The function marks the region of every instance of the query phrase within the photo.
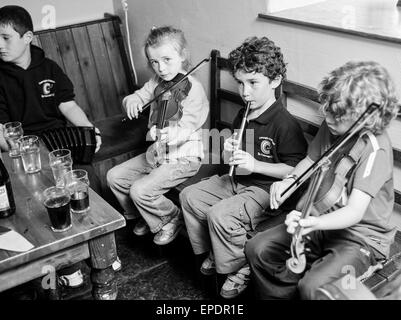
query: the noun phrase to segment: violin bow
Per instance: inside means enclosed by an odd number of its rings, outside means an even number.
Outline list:
[[[286,199],[300,186],[307,180],[311,177],[312,174],[326,163],[327,163],[328,159],[352,137],[359,131],[362,129],[365,124],[376,112],[380,111],[380,105],[375,103],[371,103],[367,108],[353,124],[340,138],[336,140],[334,144],[327,150],[323,154],[320,158],[316,161],[297,179],[286,189],[280,194],[281,203]]]
[[[142,112],[144,111],[154,102],[161,96],[168,91],[172,90],[172,89],[188,77],[188,76],[196,71],[207,62],[209,62],[211,58],[209,57],[202,60],[193,68],[189,71],[178,81],[170,85],[161,92],[151,100],[145,104],[142,108]],[[124,122],[131,119],[124,117],[121,122]]]

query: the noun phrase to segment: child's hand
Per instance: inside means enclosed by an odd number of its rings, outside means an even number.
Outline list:
[[[314,216],[308,216],[307,218],[301,219],[302,212],[296,210],[292,210],[286,217],[286,219],[284,223],[287,225],[287,232],[290,234],[294,234],[297,226],[300,225],[303,229],[301,233],[301,235],[305,235],[311,232],[319,229],[318,226],[319,218]]]
[[[96,154],[99,150],[102,143],[101,134],[99,129],[95,127],[95,131],[96,135],[95,134],[96,140],[96,147],[95,152]]]
[[[286,179],[284,180],[275,182],[271,185],[270,190],[270,208],[273,209],[278,209],[282,202],[281,195],[293,182],[293,180]]]
[[[239,141],[236,140],[237,133],[234,133],[232,136],[225,140],[224,145],[224,151],[229,152],[233,152],[239,148]]]
[[[1,150],[8,151],[9,149],[9,147],[5,139],[4,134],[4,128],[3,124],[0,124],[0,152]]]
[[[237,170],[237,174],[240,175],[246,175],[250,174],[255,171],[255,167],[256,159],[248,153],[242,150],[236,150],[230,158],[229,161],[229,166],[238,165]]]
[[[160,137],[161,137],[160,141],[165,143],[169,145],[169,146],[174,145],[176,145],[178,142],[178,127],[176,126],[169,126],[160,130]]]
[[[132,96],[127,96],[123,101],[123,107],[124,107],[127,114],[127,116],[131,121],[132,119],[133,118],[138,118],[140,112],[142,112],[142,103],[138,102],[138,101],[134,95],[130,95]]]
[[[157,132],[156,125],[154,125],[150,128],[149,132],[150,138],[154,141],[156,140],[157,136]]]

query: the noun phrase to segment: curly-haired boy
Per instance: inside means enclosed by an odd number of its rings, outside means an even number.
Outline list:
[[[186,188],[179,195],[190,240],[195,254],[208,254],[201,267],[201,272],[206,275],[217,273],[228,275],[220,293],[224,298],[232,298],[238,295],[247,287],[250,270],[246,262],[244,250],[248,232],[254,230],[257,224],[275,213],[266,211],[269,207],[269,188],[272,183],[285,177],[305,155],[307,146],[300,126],[291,114],[284,108],[282,97],[275,98],[275,89],[280,86],[286,72],[286,68],[280,48],[267,38],[251,37],[230,53],[229,58],[232,74],[238,84],[239,92],[244,102],[251,104],[246,123],[246,131],[240,144],[233,135],[224,142],[224,153],[229,165],[237,167],[236,183],[232,184],[229,175],[214,176]],[[240,127],[244,113],[243,108],[235,118],[232,127],[236,129]],[[239,148],[242,143],[246,150],[255,150],[250,153]]]
[[[329,160],[333,161],[325,175],[331,176],[343,169],[345,178],[341,185],[341,195],[336,202],[323,208],[314,205],[313,215],[302,218],[301,212],[294,210],[287,215],[285,223],[260,233],[248,242],[245,250],[252,272],[257,297],[263,299],[289,299],[297,297],[304,299],[315,299],[318,288],[349,274],[355,277],[363,275],[372,265],[389,256],[390,246],[394,239],[395,229],[391,217],[394,201],[393,176],[393,156],[391,143],[386,130],[391,120],[396,116],[399,106],[393,83],[386,69],[375,62],[349,62],[331,72],[320,84],[319,94],[325,119],[309,147],[307,157],[300,161],[291,173],[295,176],[301,176],[333,143],[339,137],[344,136],[359,117],[373,102],[380,106],[380,112],[375,113],[358,133],[352,138]],[[307,237],[307,250],[303,253],[306,260],[305,270],[294,270],[286,267],[286,262],[291,256],[288,250],[294,234],[299,225],[302,229],[302,235]],[[270,191],[271,207],[276,209],[281,203],[281,193],[294,181],[288,178],[273,184]],[[347,159],[354,165],[348,171],[342,162],[335,159]],[[355,294],[358,286],[347,286],[348,292]],[[317,198],[321,199],[321,195],[318,191]],[[326,190],[332,187],[327,185]]]

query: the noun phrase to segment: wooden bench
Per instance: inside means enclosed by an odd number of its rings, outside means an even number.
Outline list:
[[[143,115],[139,119],[122,123],[121,121],[124,116],[121,104],[123,98],[138,88],[134,81],[133,71],[129,62],[125,43],[121,29],[121,22],[119,17],[106,14],[103,19],[65,26],[54,29],[40,31],[35,33],[33,43],[43,49],[47,57],[57,62],[74,84],[76,102],[84,110],[88,117],[100,130],[102,134],[102,146],[100,150],[95,156],[93,164],[101,181],[104,195],[110,194],[106,182],[105,173],[116,164],[126,160],[144,150],[146,146],[145,142],[147,119],[147,115]],[[108,200],[113,199],[112,195],[108,196]]]

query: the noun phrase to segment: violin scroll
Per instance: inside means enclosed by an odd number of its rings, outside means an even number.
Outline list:
[[[306,263],[305,248],[303,237],[299,234],[294,234],[291,245],[290,249],[291,253],[291,258],[290,258],[286,261],[286,265],[289,270],[296,274],[300,274],[304,271],[306,267]]]

